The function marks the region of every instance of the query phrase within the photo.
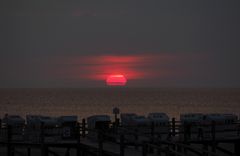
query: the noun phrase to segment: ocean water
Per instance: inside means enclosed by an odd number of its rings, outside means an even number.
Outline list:
[[[24,117],[28,114],[37,114],[53,116],[68,115],[78,115],[80,119],[85,118],[91,115],[100,114],[105,114],[112,115],[112,108],[116,107],[120,108],[120,111],[124,113],[131,112],[142,115],[146,115],[151,112],[165,112],[171,117],[175,117],[178,119],[181,113],[195,112],[210,113],[234,113],[240,116],[240,89],[180,89],[182,88],[174,89],[175,88],[167,89],[145,88],[91,88],[87,89],[0,89],[0,117],[2,118],[5,113],[12,114],[17,114]]]

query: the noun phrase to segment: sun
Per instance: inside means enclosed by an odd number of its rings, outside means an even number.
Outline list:
[[[127,80],[124,75],[120,74],[112,74],[114,75],[109,75],[106,80],[106,84],[109,86],[125,86],[127,82]]]

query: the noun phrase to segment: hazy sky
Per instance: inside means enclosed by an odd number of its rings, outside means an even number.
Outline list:
[[[240,74],[239,70],[240,64],[240,2],[236,0],[121,0],[103,0],[69,1],[34,0],[28,1],[19,0],[13,1],[8,0],[0,2],[0,87],[97,87],[106,86],[104,81],[109,74],[123,74],[128,78],[128,87],[240,87]]]

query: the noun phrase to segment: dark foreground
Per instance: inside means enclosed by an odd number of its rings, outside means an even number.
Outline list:
[[[23,127],[22,133],[18,133],[18,131],[10,126],[5,127],[1,127],[0,150],[0,155],[3,156],[25,155],[30,156],[47,156],[49,155],[58,156],[62,155],[67,156],[72,155],[83,156],[87,156],[91,155],[96,156],[126,156],[130,155],[149,156],[155,155],[174,156],[194,156],[219,156],[223,155],[232,156],[236,156],[240,155],[240,135],[239,122],[234,123],[230,128],[225,128],[231,125],[218,125],[214,122],[208,125],[201,125],[202,129],[199,129],[199,125],[197,125],[198,129],[196,129],[196,125],[183,125],[174,119],[166,126],[169,128],[166,132],[153,125],[149,126],[135,127],[131,126],[127,127],[119,124],[118,120],[110,124],[109,127],[100,127],[92,129],[89,129],[84,119],[82,123],[79,123],[71,130],[69,134],[65,135],[64,128],[60,127],[50,128],[43,124],[38,128],[33,131],[27,133],[27,127]],[[223,129],[218,126],[225,127]]]

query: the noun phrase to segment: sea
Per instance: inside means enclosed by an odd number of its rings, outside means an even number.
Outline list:
[[[118,88],[111,87],[107,88],[82,88],[42,89],[0,89],[0,119],[6,114],[13,115],[19,115],[23,117],[27,115],[43,115],[56,117],[66,115],[77,115],[79,120],[86,118],[92,115],[97,115],[106,114],[113,117],[113,108],[115,107],[119,108],[121,113],[134,113],[147,116],[148,113],[155,112],[163,112],[169,115],[169,117],[179,119],[180,114],[187,113],[232,113],[240,116],[240,88],[124,88],[126,87]]]

